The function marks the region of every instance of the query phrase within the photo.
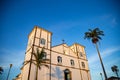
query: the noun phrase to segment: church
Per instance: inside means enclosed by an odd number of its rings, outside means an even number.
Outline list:
[[[85,46],[82,45],[78,43],[74,43],[70,46],[69,46],[65,43],[59,44],[55,46],[52,46],[52,32],[49,31],[44,29],[37,26],[36,25],[28,36],[28,42],[27,49],[26,49],[24,61],[26,61],[34,58],[32,54],[37,52],[37,50],[38,48],[40,52],[44,46],[45,56],[46,58],[50,60],[50,61],[46,63],[49,67],[49,68],[44,67],[46,66],[41,66],[41,69],[38,69],[38,74],[37,79],[40,80],[91,80],[90,72],[88,64],[88,62],[85,51]],[[31,63],[29,63],[25,65],[21,68],[21,73],[18,75],[17,75],[15,80],[35,80],[36,73],[36,69],[37,70],[35,65]]]

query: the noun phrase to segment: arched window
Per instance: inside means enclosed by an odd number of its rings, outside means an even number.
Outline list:
[[[85,68],[85,63],[83,62],[81,62],[83,68]]]
[[[43,38],[40,39],[40,44],[46,45],[45,44],[45,39]]]
[[[71,71],[69,69],[65,69],[64,72],[64,79],[67,80],[71,80]]]
[[[76,65],[74,64],[74,60],[71,59],[70,62],[72,66]]]
[[[62,63],[62,58],[63,57],[59,56],[57,58],[58,63]]]

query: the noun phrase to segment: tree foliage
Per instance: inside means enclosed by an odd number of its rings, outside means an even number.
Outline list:
[[[32,59],[28,60],[27,59],[24,63],[24,66],[28,64],[28,63],[32,63],[33,64],[37,67],[36,70],[36,80],[37,80],[38,70],[39,69],[41,69],[41,66],[44,66],[48,68],[50,67],[45,63],[48,63],[46,62],[50,60],[44,57],[46,57],[45,54],[44,48],[42,48],[41,53],[37,47],[37,53],[32,53],[33,57]]]
[[[115,73],[117,76],[118,78],[118,73],[119,71],[118,66],[115,65],[111,67],[111,69],[114,73],[115,71]]]
[[[2,74],[4,70],[3,69],[0,65],[0,74]]]
[[[101,36],[104,36],[103,30],[102,32],[99,28],[94,28],[96,29],[91,30],[93,29],[88,29],[88,32],[85,32],[85,33],[84,39],[88,38],[86,39],[91,39],[93,43],[97,43],[98,41],[102,39]]]

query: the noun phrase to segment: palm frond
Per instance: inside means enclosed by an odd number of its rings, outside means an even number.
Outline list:
[[[50,67],[47,65],[43,65],[48,68]]]
[[[41,66],[39,64],[38,68],[41,69]]]
[[[28,60],[23,63],[24,65],[24,66],[31,62],[32,62],[32,60]]]
[[[96,36],[96,38],[101,39],[103,39],[99,36]]]
[[[114,72],[118,72],[119,71],[118,66],[115,65],[111,67],[111,70]]]
[[[94,31],[99,32],[100,30],[98,27],[93,30]]]
[[[49,68],[49,66],[47,64],[43,63],[39,65],[41,66],[45,66],[45,67]]]
[[[111,67],[111,69],[114,73],[114,67]]]
[[[43,61],[50,61],[50,59],[43,59]]]
[[[89,32],[93,32],[93,30],[92,29],[88,29]]]
[[[102,32],[99,28],[94,28],[96,29],[91,30],[93,29],[88,29],[88,32],[85,32],[85,33],[84,39],[88,38],[86,39],[91,39],[93,43],[95,43],[102,39],[101,36],[104,36],[103,30]],[[97,41],[96,42],[96,40],[97,40]]]
[[[89,32],[85,32],[84,40],[85,39],[87,38],[88,39],[92,38],[91,37],[91,33]]]
[[[4,71],[2,67],[0,67],[0,73],[1,75],[3,71]]]
[[[36,65],[35,61],[37,60],[31,59],[31,60],[27,60],[23,63],[24,65],[24,66],[28,64],[28,63],[32,63]]]

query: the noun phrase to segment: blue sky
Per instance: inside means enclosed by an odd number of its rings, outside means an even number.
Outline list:
[[[0,39],[1,37],[0,44],[0,66],[3,66],[4,70],[4,74],[0,75],[0,79],[4,80],[6,79],[9,66],[9,64],[13,63],[13,66],[11,70],[10,79],[11,80],[20,72],[20,68],[24,59],[26,47],[27,45],[28,35],[34,26],[37,25],[42,27],[52,32],[53,33],[52,40],[52,45],[56,45],[62,43],[62,39],[64,39],[67,44],[71,45],[75,42],[82,44],[83,45],[87,47],[85,48],[88,59],[89,66],[91,74],[92,80],[101,80],[100,73],[102,71],[99,59],[96,50],[95,46],[88,40],[84,40],[84,33],[89,29],[93,29],[97,27],[104,31],[105,36],[102,37],[102,39],[99,44],[99,47],[103,61],[108,77],[115,75],[111,70],[111,66],[113,65],[117,65],[120,69],[120,38],[119,36],[120,32],[119,33],[120,27],[120,15],[119,9],[120,11],[119,4],[120,4],[119,0],[1,0],[0,3]]]

